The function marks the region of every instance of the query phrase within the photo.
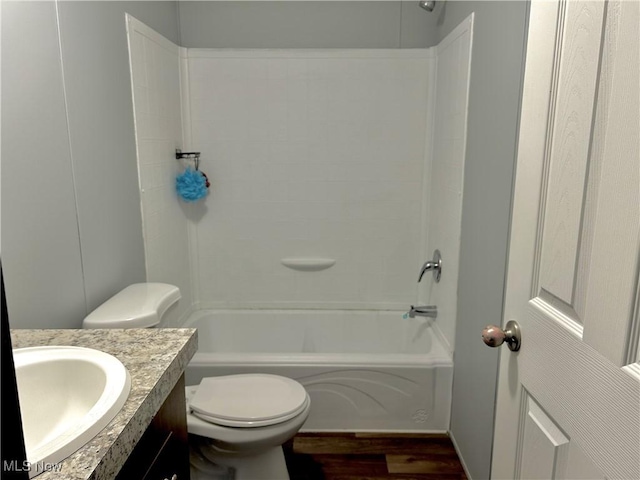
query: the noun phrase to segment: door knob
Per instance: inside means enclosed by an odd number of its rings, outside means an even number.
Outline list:
[[[482,338],[485,344],[491,347],[497,347],[506,342],[510,351],[517,351],[520,349],[521,339],[521,333],[520,328],[517,322],[512,320],[507,322],[505,329],[503,331],[500,327],[493,325],[489,325],[484,328],[482,332]]]

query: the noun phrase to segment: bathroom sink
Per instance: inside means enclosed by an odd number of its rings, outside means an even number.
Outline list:
[[[131,383],[128,372],[122,363],[112,355],[94,349],[66,346],[44,346],[13,350],[27,459],[31,466],[30,478],[42,472],[43,464],[56,464],[84,445],[103,429],[121,409],[129,394]]]

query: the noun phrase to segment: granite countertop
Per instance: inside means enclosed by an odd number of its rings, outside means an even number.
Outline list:
[[[114,355],[125,365],[131,377],[131,390],[125,405],[112,421],[92,440],[64,460],[60,471],[45,472],[37,476],[37,480],[113,480],[182,374],[197,349],[197,333],[195,329],[180,329],[158,328],[154,329],[54,330],[11,330],[13,348],[40,346],[76,346],[93,348]]]

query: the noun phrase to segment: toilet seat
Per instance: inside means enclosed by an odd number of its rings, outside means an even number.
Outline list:
[[[209,423],[227,427],[244,428],[248,428],[265,427],[285,422],[299,415],[308,406],[309,401],[308,396],[298,409],[285,416],[259,421],[246,421],[230,420],[213,416],[210,416],[192,411],[193,415]]]
[[[304,387],[294,380],[276,375],[262,374],[241,374],[207,378],[203,379],[189,403],[191,413],[202,420],[210,423],[227,427],[244,428],[264,427],[285,422],[297,416],[308,407],[309,399]]]

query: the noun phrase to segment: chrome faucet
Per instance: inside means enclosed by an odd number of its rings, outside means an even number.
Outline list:
[[[442,261],[440,251],[436,249],[433,255],[433,260],[425,262],[421,269],[419,276],[418,282],[420,282],[425,273],[430,270],[433,271],[433,276],[436,283],[440,281],[441,274],[442,270]]]
[[[411,305],[408,315],[410,318],[414,318],[417,316],[432,318],[437,318],[437,306],[433,305],[421,306],[415,307]]]

